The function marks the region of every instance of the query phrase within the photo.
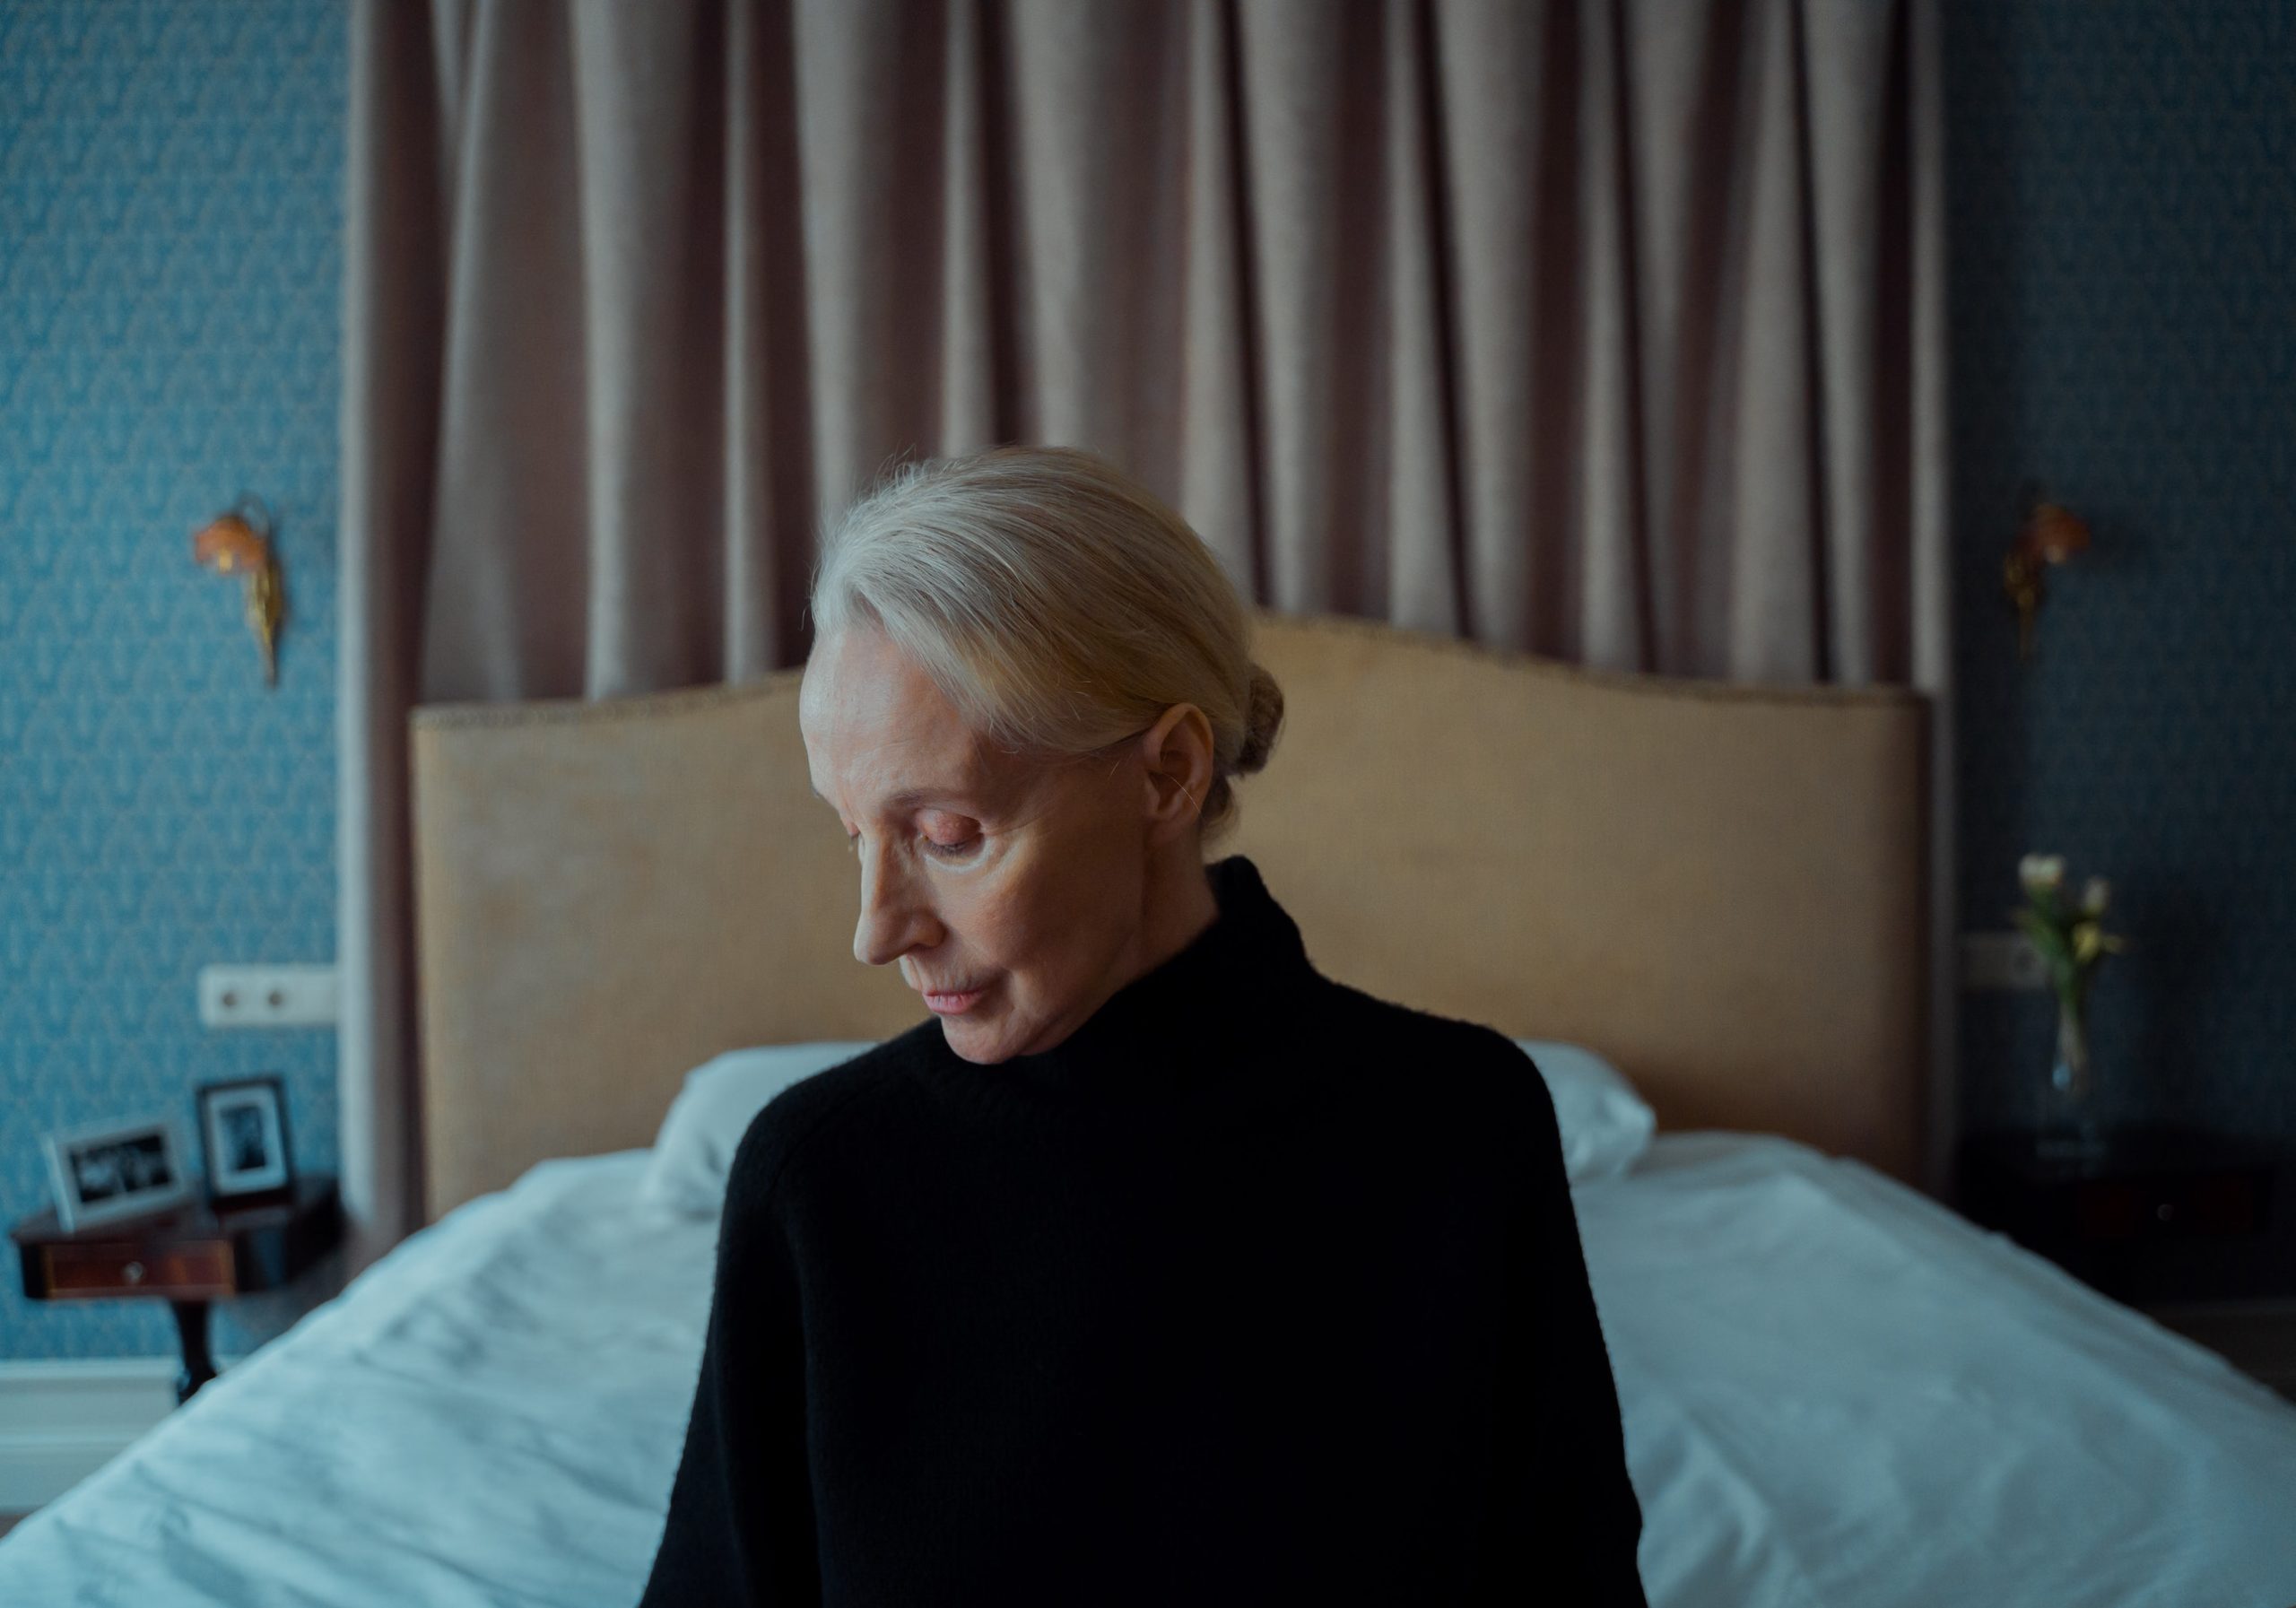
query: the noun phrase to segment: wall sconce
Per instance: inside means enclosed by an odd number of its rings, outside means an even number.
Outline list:
[[[2044,574],[2048,565],[2062,565],[2089,548],[2092,537],[2086,523],[2060,504],[2034,500],[2004,561],[2004,589],[2019,617],[2020,660],[2031,660],[2037,614],[2045,597]]]
[[[246,619],[262,654],[265,685],[276,686],[276,642],[286,611],[281,568],[271,538],[274,525],[266,505],[252,494],[243,494],[231,509],[212,519],[194,533],[193,544],[195,562],[221,575],[246,575]]]

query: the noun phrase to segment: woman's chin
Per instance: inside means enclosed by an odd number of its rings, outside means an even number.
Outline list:
[[[1009,1058],[1014,1052],[998,1024],[966,1015],[941,1015],[940,1020],[947,1046],[959,1058],[976,1065],[993,1065]]]

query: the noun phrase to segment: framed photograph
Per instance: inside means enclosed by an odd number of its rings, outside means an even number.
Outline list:
[[[179,1125],[166,1117],[79,1128],[49,1135],[44,1141],[59,1221],[66,1231],[165,1210],[188,1199],[192,1192]]]
[[[274,1074],[201,1086],[197,1092],[198,1118],[211,1198],[224,1199],[284,1192],[293,1181],[283,1082]]]

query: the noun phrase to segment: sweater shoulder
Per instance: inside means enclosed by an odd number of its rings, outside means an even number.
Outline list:
[[[752,1118],[737,1148],[728,1174],[727,1206],[761,1211],[806,1146],[842,1124],[859,1118],[878,1105],[901,1079],[903,1067],[924,1051],[923,1035],[940,1033],[938,1022],[928,1021],[845,1062],[798,1081],[774,1096]]]
[[[1349,986],[1324,979],[1327,990],[1318,1006],[1326,1014],[1326,1031],[1360,1061],[1371,1062],[1373,1072],[1390,1073],[1421,1097],[1436,1092],[1480,1109],[1535,1119],[1543,1107],[1548,1125],[1552,1123],[1551,1098],[1533,1059],[1515,1040],[1490,1026],[1387,1001]]]
[[[1512,1073],[1530,1071],[1529,1058],[1515,1041],[1489,1026],[1382,999],[1347,985],[1325,979],[1326,991],[1320,1007],[1328,1012],[1331,1030],[1352,1038],[1361,1038],[1381,1048],[1435,1053],[1463,1059],[1478,1069]]]

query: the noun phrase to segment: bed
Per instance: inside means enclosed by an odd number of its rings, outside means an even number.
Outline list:
[[[1738,689],[1596,674],[1352,624],[1267,621],[1259,644],[1293,711],[1274,765],[1245,790],[1241,838],[1327,972],[1412,1003],[1587,1047],[1627,1071],[1663,1129],[1631,1169],[1573,1190],[1646,1521],[1640,1565],[1653,1604],[2292,1604],[2296,1595],[2296,1411],[2221,1361],[1918,1194],[1926,1067],[1926,710],[1905,693]],[[627,1604],[651,1560],[700,1349],[716,1223],[651,1195],[656,1133],[687,1071],[737,1046],[880,1037],[909,1021],[897,985],[848,959],[848,865],[798,760],[791,679],[613,703],[425,711],[414,733],[429,1227],[0,1545],[0,1604]]]
[[[1623,1404],[1631,1472],[1646,1509],[1640,1565],[1653,1604],[2284,1604],[2296,1598],[2296,1413],[2223,1363],[1866,1169],[1774,1137],[1702,1134],[1661,1136],[1631,1174],[1576,1192],[1596,1294]],[[635,1601],[652,1556],[701,1345],[715,1225],[645,1208],[646,1152],[547,1161],[403,1245],[326,1307],[207,1388],[142,1442],[0,1544],[0,1603],[260,1607],[268,1604],[622,1604]]]

